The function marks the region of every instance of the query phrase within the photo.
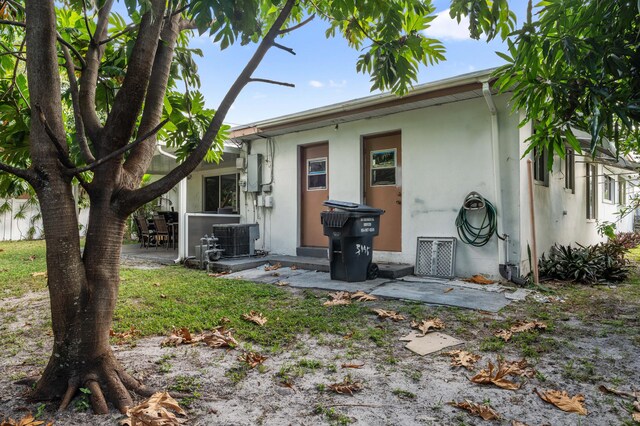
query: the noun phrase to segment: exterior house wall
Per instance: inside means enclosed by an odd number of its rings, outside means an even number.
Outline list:
[[[618,201],[618,177],[626,170],[597,164],[596,219],[586,219],[586,169],[587,163],[585,157],[576,155],[575,174],[575,194],[565,187],[565,165],[563,160],[556,156],[553,168],[549,175],[549,186],[545,186],[535,183],[534,187],[535,201],[535,215],[536,219],[538,256],[550,249],[556,243],[563,245],[576,244],[589,245],[607,240],[597,232],[597,223],[607,221],[613,223],[616,219],[616,214],[620,208]],[[608,201],[604,199],[604,174],[611,176],[614,180],[614,201]],[[628,232],[633,230],[633,215],[628,215],[617,224],[616,232]]]
[[[362,203],[362,138],[368,135],[397,131],[401,131],[402,149],[402,169],[401,174],[403,209],[402,216],[402,252],[374,252],[374,260],[398,263],[415,263],[417,237],[457,237],[455,219],[466,195],[472,191],[477,191],[492,202],[496,202],[496,179],[500,183],[503,205],[517,207],[519,199],[519,183],[508,177],[517,175],[519,164],[517,117],[509,114],[505,96],[496,100],[498,111],[500,158],[500,177],[495,178],[491,148],[492,134],[489,110],[483,98],[474,99],[398,113],[371,119],[363,120],[275,137],[275,157],[263,168],[264,178],[274,166],[273,193],[274,205],[271,209],[256,207],[249,201],[242,216],[249,218],[253,215],[261,219],[261,233],[263,240],[258,242],[264,249],[281,254],[295,254],[299,243],[299,189],[298,150],[300,145],[329,141],[329,198]],[[456,275],[464,275],[480,273],[498,276],[498,240],[494,237],[485,247],[471,247],[458,241],[456,257]],[[519,213],[517,208],[498,208],[503,219],[503,232],[518,236]],[[251,153],[262,153],[268,161],[266,141],[252,141]],[[520,249],[516,242],[509,248],[510,258],[518,258]]]

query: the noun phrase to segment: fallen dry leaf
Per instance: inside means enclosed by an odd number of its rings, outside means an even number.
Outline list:
[[[451,366],[456,367],[463,367],[469,370],[473,370],[475,368],[475,364],[482,356],[465,351],[461,350],[454,350],[444,353],[451,357]]]
[[[126,341],[131,339],[141,334],[142,333],[133,326],[131,326],[129,330],[124,332],[120,332],[116,333],[111,329],[109,332],[110,337],[116,338],[116,344],[121,345],[125,343]]]
[[[208,346],[216,348],[225,347],[234,347],[238,345],[238,343],[233,337],[230,330],[226,330],[222,327],[219,327],[209,332],[205,332],[197,336],[193,336],[188,329],[184,327],[175,331],[161,343],[161,346],[177,346],[185,344],[194,344],[199,342],[203,342]]]
[[[299,268],[295,265],[293,265],[289,268],[292,270],[296,270]]]
[[[339,394],[345,394],[347,393],[351,395],[355,392],[362,390],[362,383],[353,381],[348,375],[342,382],[330,384],[328,388]]]
[[[519,322],[514,325],[508,330],[500,330],[494,334],[497,337],[502,338],[505,342],[509,341],[514,334],[533,330],[538,329],[543,330],[547,328],[547,326],[544,322],[538,321],[533,321],[529,322]]]
[[[406,318],[398,313],[394,311],[388,311],[380,309],[373,309],[373,312],[377,313],[377,314],[380,319],[384,319],[388,318],[396,322],[405,320]]]
[[[289,282],[283,281],[280,281],[276,282],[276,285],[281,286],[288,286],[289,284]]]
[[[36,255],[32,255],[27,258],[23,260],[30,261],[34,261],[36,259]]]
[[[274,271],[280,269],[282,266],[280,262],[278,262],[274,264],[269,266],[265,266],[264,269],[266,271]]]
[[[154,394],[149,398],[138,405],[127,410],[127,418],[120,422],[120,425],[135,426],[178,426],[187,423],[187,414],[171,396],[166,392],[158,392]]]
[[[232,348],[238,345],[237,341],[232,335],[231,330],[227,330],[223,327],[218,327],[210,332],[205,332],[202,336],[202,340],[207,346],[215,348],[228,347]]]
[[[601,392],[605,393],[609,393],[624,397],[628,397],[634,399],[639,399],[640,401],[640,392],[636,391],[637,392],[629,392],[621,391],[617,389],[613,388],[609,388],[604,385],[600,385],[598,388]]]
[[[410,327],[417,329],[421,331],[423,336],[431,331],[443,329],[445,326],[443,322],[438,318],[434,318],[427,320],[423,320],[419,323],[413,320]]]
[[[47,277],[47,272],[35,272],[30,275],[34,278],[41,277]]]
[[[584,405],[585,398],[582,394],[578,394],[572,397],[565,391],[549,390],[541,392],[534,388],[534,392],[544,401],[554,405],[558,408],[566,412],[577,413],[581,415],[587,415],[587,411]]]
[[[465,399],[464,401],[460,402],[450,401],[452,402],[447,403],[452,406],[466,410],[472,415],[480,417],[485,420],[495,420],[500,418],[500,415],[489,406],[487,405],[474,403]]]
[[[503,369],[499,366],[497,370],[496,370],[494,365],[490,361],[488,364],[488,368],[480,371],[480,372],[470,379],[473,382],[479,384],[493,384],[501,388],[511,390],[516,390],[520,388],[520,384],[511,381],[505,378],[507,375]]]
[[[242,318],[246,320],[254,323],[260,326],[265,326],[263,325],[267,322],[267,318],[263,316],[264,315],[260,313],[255,311],[251,311],[247,314],[242,314]]]
[[[496,282],[491,280],[490,280],[481,275],[477,274],[479,275],[473,275],[473,276],[463,281],[467,282],[484,285],[493,284]]]
[[[346,305],[351,304],[351,300],[350,293],[345,291],[339,291],[341,292],[329,293],[328,295],[331,299],[323,303],[324,306],[329,306]]]
[[[443,293],[445,293],[445,294],[450,292],[454,290],[454,288],[449,288],[445,289]]]
[[[221,271],[223,272],[213,273],[208,273],[207,275],[211,277],[219,277],[230,274],[230,271]]]
[[[635,422],[640,422],[640,407],[635,407],[637,411],[632,414],[632,417]]]
[[[160,287],[161,284],[159,282],[155,282],[154,284],[153,282],[153,286],[156,287]]]
[[[343,363],[341,366],[341,368],[347,368],[358,369],[362,368],[365,364],[364,363],[360,364],[350,363]]]
[[[246,352],[239,356],[238,360],[247,364],[250,368],[254,368],[258,365],[262,363],[268,358],[256,352]]]
[[[511,426],[528,426],[527,424],[516,420],[512,420],[512,422]]]
[[[7,420],[3,420],[0,422],[0,426],[40,426],[45,424],[45,421],[36,420],[31,414],[27,414],[26,416],[21,419],[17,420],[10,418]],[[50,422],[45,425],[48,426],[52,426],[54,422]]]
[[[370,301],[377,300],[377,297],[366,293],[360,290],[355,293],[351,294],[350,298],[353,299],[360,301]]]

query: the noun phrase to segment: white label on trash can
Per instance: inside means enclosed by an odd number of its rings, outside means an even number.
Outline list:
[[[368,246],[363,244],[357,244],[355,245],[356,251],[356,255],[360,256],[361,255],[370,255],[370,250],[372,249]]]

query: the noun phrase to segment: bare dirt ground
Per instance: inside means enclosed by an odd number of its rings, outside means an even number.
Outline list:
[[[625,390],[640,386],[640,337],[637,300],[616,296],[617,289],[605,288],[596,290],[579,290],[564,301],[536,302],[532,297],[495,314],[439,307],[436,312],[446,324],[445,332],[467,342],[459,348],[482,355],[475,372],[451,368],[448,357],[438,353],[421,357],[406,349],[399,339],[410,331],[408,321],[378,323],[387,330],[384,341],[354,341],[345,336],[300,336],[297,344],[288,348],[261,348],[244,342],[234,349],[214,349],[204,346],[160,347],[163,337],[143,338],[128,344],[114,346],[117,356],[126,368],[152,387],[190,394],[190,398],[180,401],[188,410],[188,425],[315,425],[330,424],[393,425],[477,425],[490,423],[446,403],[466,399],[493,407],[503,418],[493,424],[511,425],[514,419],[529,425],[632,425],[629,402],[598,390],[600,384]],[[3,300],[0,312],[0,333],[4,334],[3,346],[10,349],[0,359],[0,418],[19,418],[30,412],[57,425],[115,425],[123,417],[114,410],[110,415],[96,417],[87,412],[87,399],[77,398],[67,412],[57,413],[53,405],[31,403],[22,398],[26,387],[13,384],[16,380],[38,374],[47,361],[51,340],[48,330],[48,301],[45,293],[29,293],[23,297]],[[523,385],[515,391],[471,383],[470,377],[500,356],[513,361],[525,356],[537,372],[533,377],[522,379]],[[529,333],[505,344],[491,336],[504,321],[541,317],[553,325],[543,332]],[[543,401],[533,392],[535,388],[565,390],[571,395],[584,394],[588,416],[566,413]],[[336,394],[328,390],[328,384],[342,381],[347,375],[362,385],[362,390],[351,395]],[[238,357],[244,350],[258,351],[269,357],[262,366],[243,370]],[[412,308],[409,303],[382,300],[371,306],[402,311]],[[346,363],[363,365],[361,369],[341,368]]]

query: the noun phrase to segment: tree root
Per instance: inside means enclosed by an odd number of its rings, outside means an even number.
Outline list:
[[[89,400],[94,414],[108,414],[110,402],[116,409],[124,415],[133,404],[132,392],[146,398],[157,391],[147,387],[123,369],[110,353],[86,363],[91,366],[84,371],[55,370],[46,374],[38,381],[36,386],[29,396],[31,400],[49,400],[61,397],[59,412],[67,409],[75,396],[83,389],[87,389]],[[65,380],[64,376],[68,377],[66,386],[60,386],[60,379]]]

